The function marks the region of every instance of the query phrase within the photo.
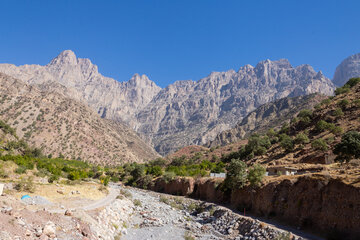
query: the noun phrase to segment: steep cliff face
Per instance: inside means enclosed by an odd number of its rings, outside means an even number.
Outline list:
[[[311,95],[284,98],[262,105],[250,113],[241,121],[237,123],[235,127],[220,133],[211,141],[205,144],[205,146],[210,147],[223,146],[238,141],[247,137],[256,132],[259,133],[264,133],[269,129],[279,127],[283,124],[290,121],[299,112],[304,109],[311,109],[322,100],[326,98],[324,95],[316,94],[309,94]]]
[[[138,131],[151,139],[157,151],[162,154],[172,152],[180,147],[193,144],[203,144],[211,140],[219,133],[232,127],[250,112],[263,104],[280,98],[304,95],[319,92],[330,96],[333,92],[335,85],[320,72],[316,72],[308,65],[303,65],[293,68],[287,60],[283,59],[278,61],[272,61],[268,60],[261,62],[255,67],[248,65],[240,68],[238,72],[232,70],[225,72],[213,72],[207,77],[196,82],[190,81],[177,82],[160,91],[157,95],[137,116],[139,123]]]
[[[4,74],[0,73],[0,119],[6,121],[12,128],[16,129],[16,135],[20,138],[24,138],[31,146],[41,148],[45,154],[52,154],[55,158],[61,154],[67,158],[76,159],[80,158],[85,161],[100,164],[107,165],[122,164],[126,162],[141,162],[158,157],[158,154],[148,145],[132,130],[123,124],[106,119],[102,119],[97,113],[83,103],[67,97],[67,93],[66,88],[59,88],[55,82],[56,91],[45,91]],[[52,83],[48,83],[43,89],[53,89]]]
[[[23,81],[29,84],[45,84],[51,81],[59,83],[69,89],[68,96],[78,100],[84,101],[97,112],[100,116],[123,121],[132,126],[135,124],[134,119],[135,114],[147,104],[161,89],[144,75],[135,74],[128,82],[119,82],[111,78],[105,77],[100,74],[96,65],[92,64],[90,60],[78,58],[72,51],[66,50],[56,57],[47,66],[31,65],[16,66],[11,64],[0,64],[0,71]]]
[[[347,58],[341,62],[341,63],[336,69],[333,79],[334,84],[338,86],[342,86],[351,78],[356,77],[360,77],[360,53],[358,53]]]

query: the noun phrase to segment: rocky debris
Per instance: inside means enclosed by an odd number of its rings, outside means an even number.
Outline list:
[[[183,239],[186,235],[190,240],[192,236],[196,239],[206,240],[211,239],[215,240],[219,239],[247,239],[251,240],[264,239],[273,239],[281,235],[293,236],[289,239],[303,239],[276,228],[275,228],[257,220],[239,215],[226,208],[211,204],[184,198],[165,196],[135,189],[127,189],[132,193],[132,198],[141,201],[141,205],[133,206],[133,215],[126,235],[121,239],[129,240],[152,239],[164,240],[171,239]]]
[[[290,235],[292,234],[281,230],[277,229],[257,220],[247,217],[241,216],[232,212],[231,210],[211,204],[206,203],[201,205],[201,212],[199,213],[195,212],[195,221],[201,225],[195,225],[195,228],[190,228],[191,232],[196,232],[197,228],[201,230],[198,235],[202,233],[207,231],[214,230],[221,234],[223,238],[228,239],[250,239],[248,240],[274,239],[284,234]],[[290,239],[296,240],[295,239],[299,240],[303,238],[294,236]]]

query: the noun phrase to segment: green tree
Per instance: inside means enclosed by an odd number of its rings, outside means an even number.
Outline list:
[[[360,133],[356,131],[350,131],[343,135],[340,143],[336,145],[333,152],[339,156],[338,160],[342,161],[344,160],[346,161],[350,160],[352,157],[359,158],[360,158]]]
[[[296,135],[295,139],[295,143],[298,144],[304,144],[309,143],[309,139],[307,135],[304,133],[300,133]]]
[[[248,176],[248,181],[249,181],[251,186],[258,186],[261,182],[264,176],[265,176],[266,170],[265,168],[258,164],[255,164],[254,166],[249,169]]]
[[[130,175],[131,175],[133,179],[131,180],[136,181],[142,177],[145,176],[145,166],[141,164],[136,164],[134,168],[131,172]]]
[[[163,173],[163,171],[161,167],[156,165],[157,166],[152,166],[147,169],[147,174],[149,174],[155,176],[161,176]]]
[[[343,110],[345,110],[349,104],[350,103],[349,100],[345,99],[343,99],[336,104]]]
[[[291,137],[285,134],[281,136],[283,137],[282,138],[280,142],[280,146],[286,151],[289,152],[293,151],[294,147],[294,142]]]
[[[225,186],[226,186],[230,189],[241,188],[246,184],[247,178],[247,172],[246,170],[247,166],[244,162],[239,159],[232,159],[230,163],[227,167],[227,172],[225,180]]]
[[[311,144],[312,148],[314,148],[316,150],[326,151],[328,150],[328,146],[325,140],[323,139],[318,139],[314,140]]]

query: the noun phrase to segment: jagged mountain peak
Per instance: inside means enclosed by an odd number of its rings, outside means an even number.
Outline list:
[[[76,65],[78,64],[78,60],[75,54],[72,50],[65,50],[63,51],[48,64],[51,65]]]
[[[135,73],[127,83],[133,86],[157,86],[156,84],[147,77],[147,75],[143,74],[141,75],[137,73]]]
[[[276,66],[280,68],[293,68],[288,59],[281,59],[273,61],[269,59],[266,60],[262,61],[261,61],[257,64],[255,68],[263,68],[265,66]]]

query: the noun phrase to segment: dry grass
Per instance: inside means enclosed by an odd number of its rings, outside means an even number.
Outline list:
[[[98,190],[99,186],[98,184],[86,183],[80,183],[82,184],[70,185],[65,185],[45,184],[40,184],[42,185],[37,184],[35,192],[31,195],[38,195],[44,197],[50,201],[55,203],[73,199],[73,198],[77,198],[77,199],[81,198],[89,200],[98,200],[105,197],[106,193]],[[20,198],[24,193],[22,192],[14,192],[14,197]],[[73,191],[76,194],[72,194]],[[59,193],[60,191],[64,194]],[[79,194],[76,193],[78,190]]]

